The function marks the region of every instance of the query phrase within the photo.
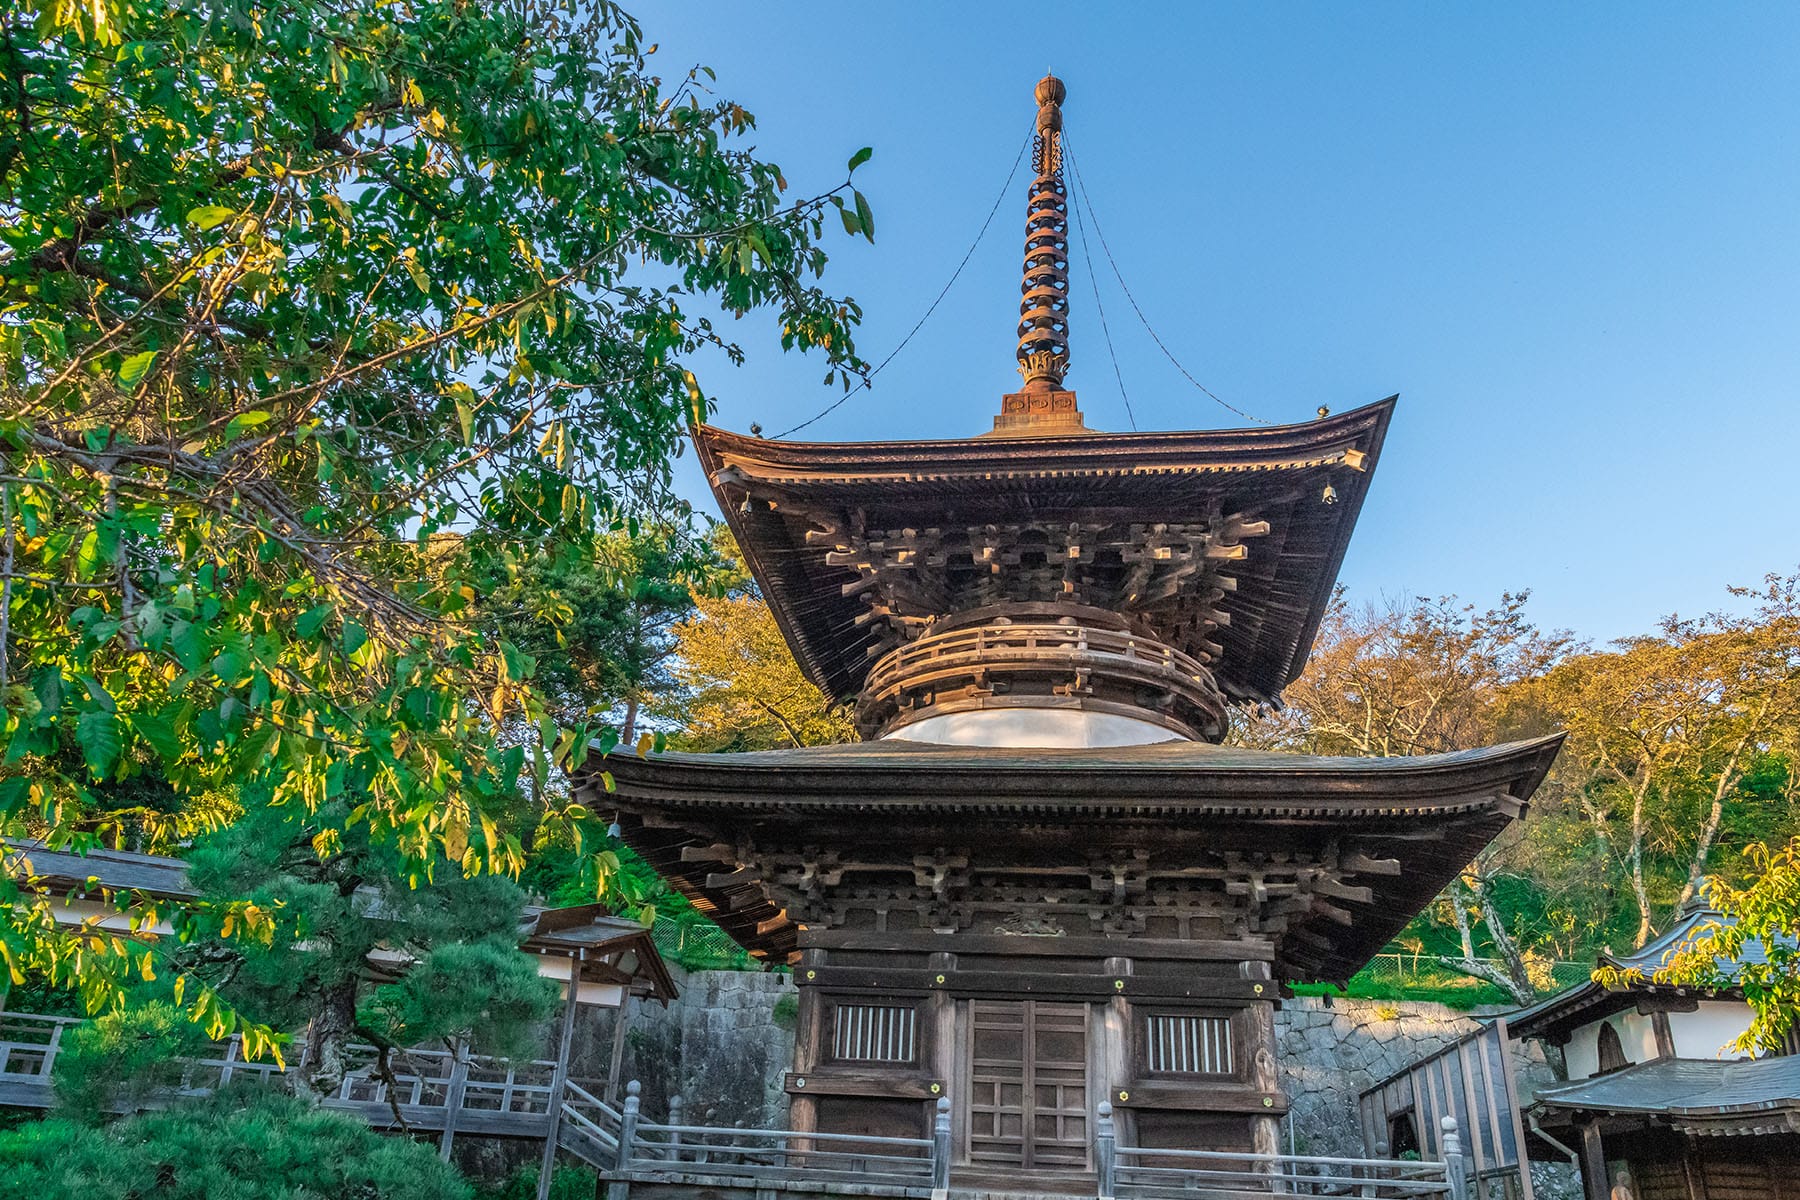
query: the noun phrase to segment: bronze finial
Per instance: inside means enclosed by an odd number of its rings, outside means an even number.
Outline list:
[[[1049,73],[1036,85],[1035,96],[1039,104],[1033,147],[1034,180],[1032,184],[1028,210],[1017,357],[1026,390],[1060,390],[1068,367],[1067,320],[1067,199],[1063,175],[1061,103],[1067,93],[1062,81]]]

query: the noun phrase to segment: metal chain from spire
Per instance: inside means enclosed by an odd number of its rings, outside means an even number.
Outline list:
[[[1061,103],[1067,94],[1062,80],[1047,74],[1035,87],[1039,108],[1033,144],[1033,166],[1036,174],[1031,186],[1026,234],[1019,339],[1016,354],[1026,390],[1061,390],[1068,367],[1067,228],[1068,201],[1063,174]]]

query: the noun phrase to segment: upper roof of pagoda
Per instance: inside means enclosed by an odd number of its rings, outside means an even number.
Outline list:
[[[1170,433],[993,433],[966,439],[847,443],[769,441],[703,425],[694,433],[702,464],[747,562],[808,677],[836,699],[855,695],[879,656],[948,614],[1009,603],[1065,603],[1117,612],[1157,639],[1206,663],[1228,697],[1270,701],[1301,672],[1376,465],[1396,397],[1299,425]]]

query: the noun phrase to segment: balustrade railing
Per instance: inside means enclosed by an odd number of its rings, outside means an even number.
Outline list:
[[[619,1119],[614,1177],[608,1200],[625,1200],[631,1180],[677,1180],[684,1177],[708,1176],[750,1180],[776,1187],[783,1182],[858,1183],[866,1186],[943,1191],[949,1184],[950,1110],[948,1098],[938,1099],[931,1137],[916,1138],[785,1130],[747,1129],[682,1123],[679,1097],[672,1099],[669,1120],[661,1123],[642,1120],[638,1082],[630,1082]]]
[[[1212,673],[1202,662],[1179,650],[1145,636],[1084,626],[1023,622],[1005,625],[987,625],[929,634],[890,652],[875,665],[864,687],[875,693],[926,667],[943,667],[1002,662],[1014,657],[1064,656],[1074,659],[1117,661],[1170,671],[1211,687]]]
[[[0,1012],[0,1079],[16,1082],[47,1082],[65,1030],[71,1025],[80,1024],[77,1019],[12,1012]]]
[[[633,1180],[664,1182],[702,1176],[750,1180],[763,1190],[794,1184],[846,1183],[942,1195],[950,1182],[951,1128],[949,1098],[937,1099],[930,1137],[904,1137],[727,1127],[685,1123],[677,1096],[665,1122],[646,1121],[641,1111],[640,1085],[634,1080],[617,1108],[570,1080],[565,1085],[555,1136],[559,1145],[607,1173],[609,1200],[626,1200]],[[1339,1158],[1119,1145],[1111,1104],[1102,1104],[1096,1114],[1094,1156],[1099,1200],[1259,1200],[1272,1195],[1354,1197],[1360,1200],[1469,1200],[1470,1188],[1455,1119],[1444,1117],[1443,1161]],[[392,1055],[384,1078],[372,1047],[355,1046],[351,1071],[328,1104],[374,1113],[378,1107],[446,1108],[457,1093],[457,1057],[442,1050],[412,1050]],[[475,1112],[546,1116],[555,1064],[464,1056],[460,1109]],[[0,1083],[41,1085],[47,1097],[51,1073],[71,1018],[0,1012]],[[282,1074],[272,1063],[246,1061],[235,1037],[191,1062],[180,1091],[200,1095],[230,1083],[271,1083]]]
[[[1369,1200],[1468,1200],[1468,1182],[1454,1119],[1445,1117],[1444,1161],[1345,1158],[1324,1156],[1268,1155],[1192,1149],[1119,1146],[1111,1105],[1103,1102],[1097,1114],[1095,1156],[1100,1200],[1258,1200],[1273,1195],[1351,1197]]]
[[[455,1056],[444,1050],[414,1049],[392,1052],[387,1073],[380,1070],[378,1050],[355,1042],[345,1049],[350,1065],[339,1088],[323,1102],[338,1107],[393,1106],[430,1109],[447,1107],[456,1067]],[[464,1057],[466,1075],[460,1108],[472,1112],[541,1116],[549,1113],[551,1077],[555,1064],[547,1060],[512,1061],[476,1055]],[[54,1063],[69,1027],[80,1024],[79,1019],[0,1011],[0,1080],[49,1086]],[[229,1084],[269,1085],[286,1072],[270,1060],[245,1059],[241,1039],[235,1036],[212,1045],[208,1052],[187,1061],[178,1093],[191,1096],[207,1095]]]

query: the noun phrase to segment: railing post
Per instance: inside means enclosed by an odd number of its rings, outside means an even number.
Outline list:
[[[628,1200],[634,1143],[640,1116],[640,1100],[641,1084],[635,1079],[626,1084],[626,1096],[622,1106],[614,1177],[607,1187],[607,1200]]]
[[[1111,1200],[1115,1193],[1116,1183],[1117,1152],[1116,1131],[1111,1101],[1102,1101],[1098,1107],[1095,1137],[1095,1153],[1099,1200]]]
[[[679,1093],[670,1097],[668,1104],[668,1124],[672,1126],[682,1126],[683,1100]],[[682,1161],[682,1133],[677,1129],[671,1129],[669,1136],[670,1156],[672,1160],[678,1162]]]
[[[950,1180],[951,1138],[951,1105],[948,1096],[940,1096],[936,1103],[932,1136],[931,1161],[933,1200],[943,1200],[947,1195]]]
[[[585,951],[579,948],[569,962],[569,973],[556,1060],[547,1101],[545,1144],[541,1160],[536,1200],[549,1200],[559,1138],[566,1084],[569,1071]]]
[[[1457,1120],[1454,1116],[1445,1115],[1441,1123],[1442,1132],[1441,1147],[1442,1157],[1449,1183],[1449,1200],[1469,1200],[1468,1183]]]
[[[1374,1157],[1379,1160],[1388,1160],[1391,1156],[1391,1146],[1386,1140],[1378,1139],[1373,1146]],[[1364,1183],[1358,1193],[1361,1197],[1370,1198],[1380,1195],[1376,1183]],[[1372,1178],[1380,1178],[1383,1168],[1371,1167],[1366,1169],[1362,1172]]]
[[[459,1117],[465,1098],[469,1065],[466,1042],[460,1037],[452,1041],[451,1060],[451,1070],[445,1093],[445,1110],[444,1127],[440,1138],[439,1155],[444,1162],[450,1160]]]

